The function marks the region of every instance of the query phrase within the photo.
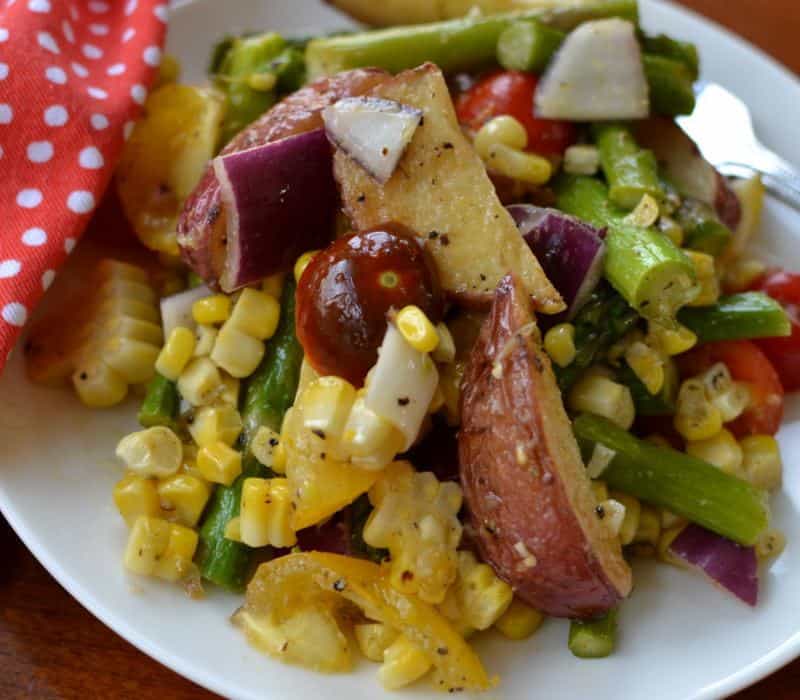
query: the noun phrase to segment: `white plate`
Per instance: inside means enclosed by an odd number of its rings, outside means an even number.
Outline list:
[[[381,696],[374,677],[375,666],[363,662],[355,675],[321,676],[274,662],[250,649],[227,619],[239,602],[235,597],[213,591],[204,602],[191,602],[177,588],[126,576],[119,561],[127,533],[111,502],[111,490],[121,471],[112,458],[117,438],[135,426],[133,404],[104,413],[86,411],[70,394],[31,385],[24,378],[20,353],[15,353],[0,384],[0,508],[27,546],[68,591],[106,624],[154,658],[209,689],[234,699],[321,697],[348,700]],[[800,529],[800,400],[792,399],[780,437],[787,467],[784,491],[774,501],[775,523],[789,534],[789,546],[764,577],[762,599],[755,611],[748,609],[695,576],[664,566],[636,566],[636,591],[621,613],[622,636],[618,651],[608,660],[578,661],[566,649],[567,624],[551,620],[527,643],[511,643],[495,638],[481,640],[479,648],[488,670],[503,677],[500,687],[485,697],[516,698],[645,698],[651,700],[719,697],[754,682],[800,654],[800,543],[796,537]],[[705,77],[727,85],[749,102],[764,140],[791,160],[800,164],[800,86],[788,73],[738,39],[694,15],[662,3],[646,2],[642,10],[647,26],[695,41],[701,46]],[[263,28],[301,33],[345,25],[331,10],[312,0],[245,0],[222,2],[202,0],[174,10],[168,49],[181,58],[187,80],[202,80],[210,46],[224,33]],[[800,218],[771,202],[765,220],[764,246],[789,267],[800,269],[797,251]],[[415,694],[429,693],[424,685]]]

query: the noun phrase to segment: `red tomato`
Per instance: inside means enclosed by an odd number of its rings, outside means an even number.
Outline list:
[[[538,78],[532,74],[516,71],[498,71],[488,75],[458,97],[456,104],[458,118],[461,123],[476,132],[489,119],[503,115],[510,115],[522,123],[527,131],[528,139],[527,149],[544,155],[559,155],[576,140],[576,127],[568,122],[535,118],[533,112],[534,96],[538,83]]]
[[[722,362],[727,366],[733,378],[748,385],[751,395],[751,405],[740,417],[726,426],[738,437],[759,434],[774,435],[779,429],[783,415],[784,401],[784,392],[779,376],[768,358],[753,342],[746,340],[737,340],[704,344],[677,358],[682,376],[686,377],[698,375],[717,362]]]
[[[784,389],[788,392],[800,390],[800,275],[778,270],[772,270],[753,287],[764,292],[784,305],[791,322],[792,332],[789,337],[759,339],[756,343],[767,355],[780,376]]]

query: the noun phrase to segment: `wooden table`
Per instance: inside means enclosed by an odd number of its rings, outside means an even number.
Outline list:
[[[150,659],[115,634],[87,612],[57,584],[24,547],[6,523],[0,518],[0,639],[0,698],[7,700],[27,698],[42,700],[100,698],[104,700],[137,700],[148,695],[171,700],[198,700],[215,697]],[[800,11],[796,0],[681,0],[687,5],[725,25],[758,45],[800,74]],[[800,660],[738,696],[738,700],[755,700],[766,697],[776,700],[796,700],[800,695]]]

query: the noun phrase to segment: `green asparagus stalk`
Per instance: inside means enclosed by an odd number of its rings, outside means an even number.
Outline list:
[[[672,449],[661,447],[639,439],[605,419],[597,416],[583,414],[574,421],[573,428],[579,441],[591,445],[599,443],[617,453],[601,476],[610,488],[632,495],[646,502],[666,508],[710,530],[746,546],[754,545],[760,534],[768,527],[769,519],[765,495],[745,481],[736,478],[707,463]]]
[[[747,339],[770,337],[783,337],[791,334],[791,324],[784,308],[777,302],[765,294],[758,292],[745,292],[721,298],[714,306],[681,309],[677,319],[696,334],[700,343],[724,340]]]
[[[622,17],[636,22],[638,16],[636,0],[591,0],[567,4],[561,7],[476,17],[470,17],[411,26],[395,27],[330,38],[313,39],[306,48],[306,59],[309,75],[313,78],[359,67],[374,66],[393,72],[398,72],[428,61],[434,62],[446,73],[485,67],[495,62],[497,45],[501,33],[514,22],[536,20],[547,26],[566,31],[587,20],[609,17]]]
[[[166,426],[174,430],[179,410],[180,399],[176,383],[157,373],[148,385],[145,398],[138,414],[139,423],[146,428],[157,426]]]
[[[661,115],[674,116],[690,114],[694,110],[695,98],[693,86],[694,78],[691,70],[682,62],[661,56],[647,54],[643,56],[643,65],[650,91],[651,111]]]
[[[726,248],[732,237],[732,233],[729,228],[722,223],[713,208],[704,202],[686,198],[682,203],[675,214],[676,221],[683,228],[685,236],[684,244],[687,248],[707,253],[714,256],[719,256]]]
[[[515,70],[540,73],[544,70],[553,55],[565,38],[565,33],[547,26],[538,21],[513,23],[504,30],[500,36],[497,47],[497,56],[499,64],[509,70]]]
[[[554,183],[558,208],[601,228],[608,227],[604,275],[612,285],[642,316],[658,322],[671,324],[678,309],[692,299],[696,292],[694,285],[695,274],[690,261],[667,237],[654,230],[629,223],[624,212],[610,202],[606,186],[600,181],[591,177],[562,175]]]
[[[568,647],[574,656],[581,658],[603,658],[609,656],[613,651],[616,643],[617,623],[617,610],[613,609],[601,618],[590,620],[571,620],[570,625]]]
[[[658,167],[654,154],[650,151],[639,147],[630,129],[624,125],[614,123],[594,124],[592,130],[599,152],[602,169],[609,185],[609,198],[614,204],[629,210],[633,209],[646,193],[660,201],[664,195],[658,176]]]
[[[700,62],[698,49],[694,44],[674,39],[664,34],[655,36],[641,35],[642,46],[645,52],[680,62],[688,69],[693,80],[697,80],[699,76]]]
[[[268,477],[273,475],[249,451],[249,444],[258,428],[263,425],[279,432],[285,411],[293,404],[302,358],[302,349],[295,335],[294,324],[294,303],[295,283],[288,280],[284,287],[281,305],[282,311],[280,324],[275,335],[269,342],[261,365],[247,381],[242,409],[243,430],[240,445],[244,453],[242,474],[229,487],[221,486],[217,488],[207,509],[200,531],[199,565],[204,578],[225,588],[236,591],[243,589],[251,569],[252,550],[243,544],[226,539],[224,533],[226,524],[239,514],[242,486],[245,479],[251,477]]]

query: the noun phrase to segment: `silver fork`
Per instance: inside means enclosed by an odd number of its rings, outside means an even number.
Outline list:
[[[761,144],[755,134],[749,109],[741,99],[718,84],[701,82],[698,86],[696,107],[692,115],[678,118],[678,123],[699,147],[704,157],[724,175],[734,177],[751,177],[756,174],[761,174],[766,189],[782,201],[800,210],[800,170]]]

